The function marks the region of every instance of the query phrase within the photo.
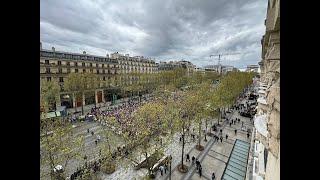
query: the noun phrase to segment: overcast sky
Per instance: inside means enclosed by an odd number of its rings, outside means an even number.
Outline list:
[[[108,53],[118,52],[124,54],[128,53],[132,56],[140,55],[153,58],[157,61],[178,60],[188,60],[198,66],[203,66],[217,63],[217,58],[209,57],[210,54],[229,53],[242,53],[235,55],[222,57],[222,64],[227,64],[242,68],[249,64],[257,64],[261,59],[261,39],[265,31],[264,20],[266,16],[267,0],[40,0],[40,7],[40,35],[43,48],[50,49],[53,45],[57,50],[81,53],[85,51],[89,54],[104,56]]]

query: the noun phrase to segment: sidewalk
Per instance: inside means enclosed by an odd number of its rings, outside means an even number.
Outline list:
[[[223,131],[222,133],[224,138],[222,144],[220,141],[216,142],[212,137],[207,137],[208,141],[206,143],[202,140],[201,144],[206,148],[202,151],[198,151],[194,146],[189,152],[190,158],[194,156],[200,160],[202,167],[202,177],[200,178],[199,174],[196,171],[196,167],[189,162],[184,163],[189,167],[189,171],[186,173],[180,173],[177,168],[177,165],[173,166],[171,174],[171,179],[177,179],[186,180],[190,179],[195,180],[200,179],[208,179],[210,180],[213,172],[215,173],[216,179],[221,179],[222,176],[227,163],[235,141],[237,139],[239,139],[250,143],[252,140],[252,135],[248,140],[246,132],[241,130],[241,122],[234,124],[230,126],[225,120],[222,127]],[[240,118],[240,120],[244,122],[244,126],[246,126],[252,130],[253,125],[250,121],[250,119],[245,117],[240,116],[237,111],[232,111],[234,112],[230,114],[232,118]],[[159,175],[160,173],[157,174],[157,179],[169,179],[169,172],[163,176]],[[228,133],[228,138],[226,141],[225,136]],[[233,131],[237,128],[237,134]],[[179,160],[177,164],[181,164],[181,160]]]

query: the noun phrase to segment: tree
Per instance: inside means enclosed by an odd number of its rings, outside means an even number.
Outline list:
[[[175,124],[176,130],[180,133],[181,141],[182,139],[181,158],[181,163],[178,167],[178,169],[180,172],[184,172],[184,173],[188,171],[188,167],[185,165],[184,164],[184,150],[186,141],[185,140],[186,134],[190,128],[191,124],[191,120],[193,115],[190,111],[188,104],[190,101],[189,102],[187,98],[186,100],[186,93],[181,93],[180,96],[180,98],[175,99],[173,103],[175,104],[170,106],[176,106],[176,110],[174,111],[173,112],[173,119]]]
[[[116,159],[117,157],[112,158],[113,152],[111,148],[115,143],[110,141],[114,141],[113,140],[112,138],[109,138],[113,135],[111,131],[105,127],[103,129],[104,138],[106,139],[106,143],[100,143],[99,145],[100,147],[101,157],[105,158],[103,162],[102,169],[102,170],[108,174],[110,174],[114,172],[116,167]]]
[[[83,99],[85,92],[89,91],[93,91],[100,87],[100,79],[96,74],[90,73],[70,73],[67,77],[64,84],[66,90],[71,92],[75,93],[76,97],[76,99],[81,99],[82,115],[84,114],[84,110],[83,108],[84,104],[83,103],[84,99]]]
[[[60,87],[56,81],[49,81],[41,80],[40,83],[40,105],[43,112],[47,112],[52,109],[54,109],[55,104],[59,98],[60,91]]]
[[[76,137],[73,136],[72,129],[71,125],[67,125],[63,124],[59,121],[51,121],[50,125],[54,127],[54,132],[50,135],[45,135],[41,137],[40,142],[41,146],[43,163],[48,164],[51,172],[57,165],[62,165],[64,169],[67,169],[68,163],[71,159],[81,159],[80,151],[74,150],[83,145],[84,140],[82,136]],[[50,172],[51,177],[54,177],[54,173]]]
[[[151,174],[151,170],[153,163],[150,163],[149,160],[148,155],[148,151],[154,146],[154,142],[152,141],[154,137],[159,136],[165,131],[167,123],[164,123],[162,119],[159,117],[162,117],[164,113],[164,106],[162,103],[156,102],[152,102],[145,104],[142,106],[135,112],[134,117],[134,127],[138,127],[135,132],[135,136],[138,141],[140,142],[140,146],[142,147],[142,152],[145,156],[148,169],[148,174],[150,175]]]

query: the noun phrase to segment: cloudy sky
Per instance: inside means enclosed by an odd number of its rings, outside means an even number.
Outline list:
[[[217,63],[217,57],[208,57],[212,54],[229,53],[241,53],[236,55],[222,56],[222,63],[244,68],[248,64],[256,64],[260,61],[261,47],[260,41],[265,31],[264,21],[266,14],[267,0],[40,0],[40,7],[40,37],[44,48],[49,49],[53,46],[58,50],[80,53],[85,50],[88,54],[104,56],[108,53],[118,52],[124,54],[128,53],[133,56],[140,55],[153,58],[157,61],[178,60],[188,60],[198,66],[203,66]]]

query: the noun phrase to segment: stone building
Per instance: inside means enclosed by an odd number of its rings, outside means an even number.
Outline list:
[[[40,79],[48,81],[57,81],[61,87],[61,93],[60,98],[56,104],[57,107],[62,106],[67,106],[68,108],[79,107],[82,105],[104,103],[106,101],[110,101],[113,95],[109,92],[117,85],[117,78],[121,78],[120,74],[127,74],[135,72],[138,73],[153,73],[157,71],[156,63],[152,60],[141,57],[129,57],[129,55],[124,56],[118,53],[112,53],[110,58],[108,54],[105,57],[92,55],[87,54],[84,50],[82,54],[78,53],[73,53],[60,51],[56,51],[53,46],[51,50],[43,49],[40,41]],[[92,73],[97,74],[100,78],[103,88],[95,90],[95,92],[91,92],[83,98],[85,100],[76,99],[73,93],[64,91],[63,86],[66,76],[70,73]],[[126,79],[119,79],[121,83],[128,83]]]
[[[164,62],[160,62],[158,65],[158,70],[161,71],[173,70],[178,68],[182,68],[187,70],[188,73],[190,73],[194,72],[195,68],[195,64],[194,66],[190,61],[180,60],[182,61],[174,61]]]
[[[259,68],[259,65],[248,65],[246,69],[246,72],[258,72]]]
[[[259,63],[261,72],[260,73],[260,82],[261,80],[259,91],[260,96],[258,99],[258,115],[255,120],[255,126],[261,130],[257,132],[256,139],[260,141],[261,145],[265,148],[265,155],[263,159],[265,166],[265,172],[260,175],[267,180],[276,180],[280,179],[280,0],[268,0],[267,15],[265,22],[266,30],[261,42],[262,46],[262,61]],[[265,126],[266,132],[263,131]],[[261,126],[257,127],[259,123]]]
[[[235,71],[235,72],[239,71],[238,69],[232,66],[228,65],[223,65],[219,64],[221,65],[207,65],[203,67],[208,71],[213,71],[218,73],[225,74],[228,72],[232,72]]]
[[[158,65],[158,70],[160,71],[164,71],[173,70],[178,68],[182,68],[183,67],[179,64],[175,63],[172,61],[168,62],[160,62]]]
[[[116,59],[118,62],[118,64],[120,71],[121,74],[136,73],[153,73],[157,72],[157,66],[154,60],[149,59],[142,56],[138,56],[130,57],[129,54],[122,55],[117,52],[112,54],[111,55],[111,59]]]

